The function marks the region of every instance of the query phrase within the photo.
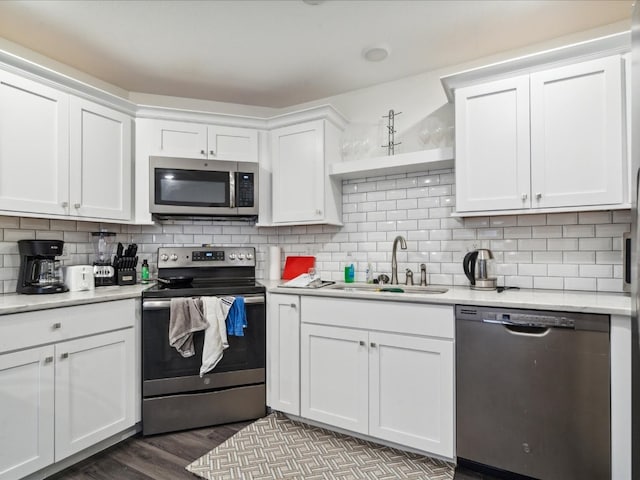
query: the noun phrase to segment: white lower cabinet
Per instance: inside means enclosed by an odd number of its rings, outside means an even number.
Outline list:
[[[318,325],[302,324],[301,341],[301,416],[363,434],[368,434],[368,369],[367,332],[356,330]]]
[[[134,330],[135,308],[134,300],[122,300],[94,305],[86,305],[3,316],[0,326],[0,403],[0,480],[18,480],[127,429],[135,424],[136,386],[135,334]],[[33,347],[27,342],[30,337]],[[42,346],[34,345],[49,342]]]
[[[0,479],[7,480],[19,479],[54,462],[54,346],[46,346],[0,355]]]
[[[269,294],[267,301],[268,306],[267,325],[267,402],[268,406],[276,410],[295,415],[300,415],[300,370],[299,366],[300,336],[299,296],[293,295]]]
[[[448,458],[454,457],[454,382],[453,308],[448,306],[308,297],[301,297],[301,416],[313,420]]]
[[[55,461],[59,461],[131,426],[134,422],[134,358],[134,330],[131,328],[70,341],[56,346],[55,404]]]

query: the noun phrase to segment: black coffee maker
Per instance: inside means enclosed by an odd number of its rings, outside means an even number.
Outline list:
[[[63,253],[63,248],[64,242],[57,240],[18,240],[19,252],[21,256],[21,262],[17,284],[17,293],[28,294],[42,294],[66,292],[69,289],[63,283],[60,265],[60,261],[55,258]]]

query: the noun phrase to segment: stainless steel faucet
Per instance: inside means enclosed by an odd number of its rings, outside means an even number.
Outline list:
[[[398,284],[397,265],[397,261],[396,257],[397,245],[400,241],[400,247],[405,250],[407,249],[406,240],[400,234],[394,239],[392,251],[391,272],[391,284]]]
[[[423,262],[423,264],[420,264],[420,268],[421,276],[420,285],[423,286],[427,286],[427,277],[426,266]]]

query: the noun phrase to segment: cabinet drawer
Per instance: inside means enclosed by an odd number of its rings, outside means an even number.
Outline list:
[[[73,338],[134,326],[135,318],[135,299],[123,300],[43,310],[0,316],[0,352],[16,350],[33,346],[66,340]]]
[[[320,324],[371,330],[376,330],[446,338],[454,338],[454,318],[453,307],[448,305],[417,304],[388,301],[376,301],[352,299],[332,299],[320,297],[303,297],[301,299],[301,318],[303,323]]]

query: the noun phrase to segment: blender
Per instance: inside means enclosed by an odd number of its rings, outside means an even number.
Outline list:
[[[116,285],[116,280],[115,269],[111,261],[114,245],[115,238],[116,234],[113,232],[102,231],[91,233],[96,258],[93,263],[93,267],[95,287]]]

